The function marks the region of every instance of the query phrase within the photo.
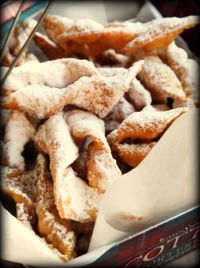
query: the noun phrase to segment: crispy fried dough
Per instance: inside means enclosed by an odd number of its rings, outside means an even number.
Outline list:
[[[120,53],[128,55],[132,54],[140,50],[147,51],[151,51],[163,48],[170,44],[175,38],[185,30],[193,27],[199,23],[199,16],[187,16],[189,17],[179,18],[175,17],[156,19],[150,22],[148,22],[143,26],[145,26],[144,31],[141,31],[133,40],[126,44],[123,48],[118,50]]]
[[[150,151],[155,144],[155,139],[159,138],[169,126],[169,125],[173,123],[175,119],[187,110],[187,108],[178,108],[167,111],[154,111],[150,112],[146,111],[136,112],[127,117],[122,123],[119,128],[110,133],[107,137],[107,139],[113,151],[118,153],[123,160],[130,165],[134,167],[138,165]],[[127,139],[131,139],[132,143],[126,143]]]

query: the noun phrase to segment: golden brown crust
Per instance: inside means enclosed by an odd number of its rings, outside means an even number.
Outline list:
[[[71,221],[62,219],[59,216],[55,204],[53,192],[53,186],[51,182],[47,180],[46,175],[46,162],[44,156],[40,155],[38,160],[39,160],[37,172],[38,177],[37,179],[35,195],[36,205],[36,211],[38,219],[38,230],[41,236],[45,238],[48,243],[52,244],[54,248],[55,248],[62,254],[62,258],[66,261],[70,260],[76,256],[75,247],[76,242],[76,238],[75,234],[72,230],[72,225]]]
[[[49,38],[59,45],[65,50],[74,55],[74,53],[89,56],[96,56],[102,54],[106,50],[111,48],[114,49],[118,49],[122,47],[127,43],[134,38],[143,27],[141,23],[132,23],[128,22],[122,23],[110,23],[104,26],[91,20],[87,19],[75,19],[65,18],[58,16],[48,15],[44,20],[43,26]]]
[[[153,100],[157,101],[160,103],[167,103],[168,99],[175,100],[185,101],[186,100],[186,96],[183,90],[180,82],[173,71],[170,67],[163,63],[159,57],[157,56],[149,56],[144,59],[144,64],[139,74],[139,77],[141,81],[151,93]]]
[[[63,113],[59,113],[48,119],[38,130],[35,137],[35,141],[38,147],[44,152],[49,154],[50,160],[50,169],[53,179],[54,196],[57,209],[61,218],[70,219],[82,222],[93,221],[97,218],[96,217],[100,199],[100,194],[94,189],[89,186],[85,181],[78,177],[70,166],[78,156],[78,149],[73,140],[69,131],[69,129],[63,117]]]
[[[58,46],[49,39],[44,35],[40,33],[36,32],[33,38],[33,39],[38,47],[39,46],[43,53],[47,56],[49,60],[52,60],[59,59],[67,57],[67,53],[60,47]]]
[[[194,27],[199,21],[199,16],[187,16],[189,17],[180,18],[174,17],[168,18],[156,19],[150,22],[146,23],[145,30],[141,32],[131,41],[127,44],[121,49],[119,51],[120,53],[128,55],[132,54],[140,50],[151,51],[159,49],[165,47],[171,43],[175,38],[185,30]]]
[[[155,139],[159,138],[174,120],[183,113],[188,110],[185,108],[172,109],[174,110],[160,112],[158,111],[154,111],[150,112],[146,111],[136,112],[132,114],[123,121],[119,128],[110,133],[107,137],[107,139],[113,151],[119,154],[124,161],[130,165],[134,167],[138,165],[150,151],[155,144]],[[125,142],[129,139],[131,139],[131,144]]]

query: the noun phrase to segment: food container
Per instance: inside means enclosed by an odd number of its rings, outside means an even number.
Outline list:
[[[27,265],[36,266],[45,265],[59,265],[69,267],[77,266],[88,267],[153,267],[160,266],[180,257],[193,250],[199,246],[200,223],[199,218],[200,207],[190,202],[184,205],[186,209],[181,208],[176,211],[172,208],[167,217],[157,222],[147,228],[133,234],[125,231],[125,227],[122,228],[114,226],[100,214],[98,223],[103,223],[100,235],[97,230],[94,238],[97,242],[98,235],[108,240],[99,242],[102,245],[75,259],[68,263],[64,264],[30,231],[23,226],[9,213],[3,209],[3,222],[6,226],[3,230],[3,244],[2,257],[6,260]],[[101,10],[98,14],[98,21],[105,22],[113,3],[109,2],[107,4],[99,3],[78,4],[66,3],[66,11],[61,7],[59,2],[52,9],[50,13],[59,14],[69,16],[69,15],[77,17],[88,17],[95,19],[96,14],[90,11],[96,9]],[[116,6],[116,12],[113,11],[116,17],[108,16],[109,20],[126,18],[128,19],[135,18],[143,22],[161,16],[151,3],[147,2],[145,4],[141,1],[135,1],[132,6],[129,2],[130,7],[127,8],[128,15],[122,14],[119,3]],[[183,124],[179,131],[181,132],[175,132],[175,139],[181,136],[184,124],[187,128],[188,119],[179,118],[166,132],[159,143],[168,143],[165,138],[172,130],[174,125],[178,125]],[[178,43],[187,48],[187,44],[180,38]],[[170,148],[172,146],[170,142],[166,146]],[[152,152],[147,157],[152,158]],[[101,234],[105,231],[105,237]],[[114,227],[114,232],[110,232]],[[106,227],[108,232],[107,236],[106,232]],[[76,13],[71,12],[76,10]],[[91,10],[88,10],[89,6]],[[106,225],[109,225],[108,229]]]

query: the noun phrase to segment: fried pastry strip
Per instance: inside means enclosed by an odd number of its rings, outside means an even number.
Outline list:
[[[150,56],[145,58],[143,67],[139,74],[138,74],[141,81],[151,93],[152,97],[152,99],[165,104],[168,102],[168,99],[184,101],[186,100],[186,96],[183,90],[180,82],[171,68],[162,62],[160,58],[156,56]]]
[[[27,118],[22,112],[18,111],[13,111],[10,117],[6,126],[4,139],[3,154],[3,164],[10,167],[19,169],[20,170],[24,170],[25,167],[24,158],[22,155],[22,153],[24,149],[25,144],[34,136],[35,132],[35,130],[33,126]]]
[[[35,137],[35,141],[38,147],[46,153],[48,153],[50,158],[50,168],[53,179],[53,183],[55,203],[61,218],[70,219],[82,222],[85,222],[95,220],[100,200],[100,194],[96,190],[92,188],[84,181],[81,178],[77,177],[73,170],[70,166],[78,156],[78,149],[73,141],[66,123],[63,117],[63,113],[61,112],[51,117],[42,125],[40,127]]]
[[[129,99],[136,109],[139,110],[143,109],[146,106],[151,104],[152,100],[151,95],[147,89],[145,89],[145,88],[137,78],[135,78],[132,82],[130,89],[129,87],[128,95]]]
[[[65,58],[68,56],[66,52],[62,48],[58,46],[46,36],[38,32],[36,32],[33,38],[36,44],[48,58],[50,60],[54,60],[58,59]]]
[[[173,17],[167,18],[155,19],[151,22],[147,22],[144,26],[145,26],[144,31],[142,31],[132,40],[128,43],[121,49],[118,49],[119,53],[129,55],[139,51],[140,50],[147,51],[151,51],[166,47],[168,45],[180,34],[185,30],[193,27],[199,23],[199,16],[186,16],[188,17],[181,18]]]
[[[123,160],[131,166],[135,167],[139,164],[150,151],[155,144],[156,143],[155,139],[158,139],[174,121],[175,119],[187,110],[187,108],[179,108],[171,110],[161,112],[159,111],[154,111],[150,112],[146,111],[136,112],[132,114],[123,121],[119,128],[110,133],[107,137],[107,139],[113,151],[118,153]],[[131,144],[126,142],[129,138]]]
[[[104,193],[107,187],[116,179],[121,175],[121,173],[115,161],[112,156],[109,146],[105,137],[104,122],[91,113],[79,110],[74,110],[65,114],[65,118],[70,128],[71,133],[74,138],[80,142],[89,137],[92,141],[88,147],[88,152],[87,171],[87,175],[88,181],[90,186],[97,188],[100,193]]]
[[[126,22],[122,23],[109,23],[104,26],[101,24],[96,22],[89,19],[73,19],[64,17],[49,15],[45,17],[43,25],[48,37],[65,50],[69,53],[71,52],[71,55],[75,53],[88,56],[96,56],[102,54],[106,50],[111,48],[115,49],[123,47],[126,43],[133,39],[144,27],[141,23],[137,22],[137,23]]]
[[[9,195],[15,201],[16,205],[16,209],[17,219],[30,229],[33,227],[36,222],[36,218],[34,202],[35,187],[37,179],[38,169],[39,164],[40,166],[40,158],[37,158],[35,169],[30,171],[19,171],[18,169],[7,167],[2,167],[1,176],[2,174],[1,187],[2,191]]]
[[[46,162],[44,156],[40,154],[38,157],[37,176],[36,188],[35,193],[36,211],[38,219],[38,230],[40,235],[46,239],[48,243],[52,244],[54,248],[60,252],[59,256],[65,261],[68,261],[76,256],[75,250],[76,238],[75,234],[72,230],[72,222],[68,220],[62,219],[59,216],[55,204],[53,192],[53,186],[51,182],[46,179]]]
[[[187,97],[192,100],[193,103],[197,104],[199,103],[198,82],[199,66],[197,62],[192,59],[189,59],[187,54],[185,50],[179,47],[173,42],[166,48],[161,52],[161,56],[167,63],[175,73],[179,79],[181,83],[183,89]]]
[[[49,88],[48,86],[36,85],[32,85],[21,88],[9,96],[4,98],[2,104],[3,108],[12,109],[18,109],[30,114],[34,114],[41,119],[53,114],[63,109],[64,106],[68,104],[73,104],[94,113],[100,117],[105,117],[116,103],[122,98],[124,94],[129,88],[132,81],[141,68],[143,61],[139,61],[127,70],[125,68],[122,74],[115,75],[107,77],[100,75],[100,74],[89,77],[83,76],[72,84],[65,88]]]
[[[21,66],[14,68],[9,76],[3,85],[2,90],[2,95],[8,95],[20,89],[29,85],[45,85],[49,87],[63,88],[74,82],[83,76],[90,76],[97,73],[96,69],[93,63],[85,60],[79,60],[77,59],[70,58],[66,59],[62,59],[40,63],[35,61],[29,62]],[[7,68],[3,66],[2,71],[3,73],[6,72]]]

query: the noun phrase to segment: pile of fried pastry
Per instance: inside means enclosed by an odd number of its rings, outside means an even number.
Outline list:
[[[199,18],[195,16],[180,18],[175,17],[158,19],[145,23],[135,22],[114,22],[103,25],[89,19],[73,19],[59,16],[47,15],[43,22],[43,27],[46,34],[36,33],[33,40],[49,60],[42,62],[27,49],[3,85],[1,97],[1,147],[2,151],[1,168],[2,179],[1,188],[4,194],[15,201],[17,219],[34,232],[65,262],[87,251],[101,199],[108,186],[123,174],[136,167],[148,154],[176,118],[190,109],[199,106],[198,87],[198,64],[194,59],[188,58],[186,51],[176,45],[174,39],[185,30],[195,26]],[[1,63],[2,74],[6,72],[37,22],[30,19],[17,26]]]

